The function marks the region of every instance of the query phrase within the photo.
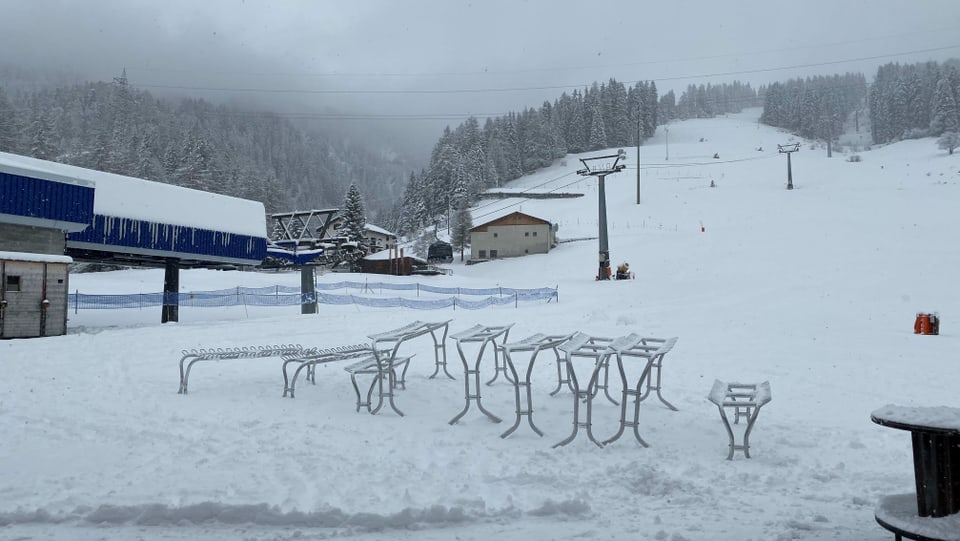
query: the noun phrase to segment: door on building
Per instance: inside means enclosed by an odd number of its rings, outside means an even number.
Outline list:
[[[1,303],[3,313],[0,322],[0,338],[13,338],[36,337],[41,335],[41,305],[43,298],[43,263],[12,261],[5,261],[2,265],[0,276],[3,282]]]

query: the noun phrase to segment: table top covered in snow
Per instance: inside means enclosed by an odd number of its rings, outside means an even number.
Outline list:
[[[922,429],[926,431],[960,435],[960,408],[941,406],[920,407],[900,406],[889,404],[872,412],[871,418],[875,423],[885,426],[907,430]]]

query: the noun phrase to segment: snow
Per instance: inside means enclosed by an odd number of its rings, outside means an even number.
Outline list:
[[[960,437],[960,408],[948,407],[906,407],[889,404],[874,411],[871,416],[880,419],[901,424],[927,427],[949,431],[955,431]]]
[[[870,413],[885,406],[956,408],[960,368],[955,320],[960,316],[956,210],[960,201],[960,156],[940,152],[931,138],[860,150],[859,164],[805,143],[792,157],[794,190],[786,190],[786,158],[771,150],[796,138],[759,124],[754,110],[724,118],[670,124],[670,161],[665,163],[662,132],[643,146],[642,204],[636,205],[635,169],[606,177],[611,257],[630,262],[637,280],[596,282],[597,240],[560,243],[551,253],[467,266],[455,258],[452,275],[429,277],[360,276],[357,280],[411,282],[457,287],[559,287],[559,301],[438,311],[322,304],[316,314],[301,315],[296,307],[181,308],[180,323],[159,325],[159,309],[70,311],[67,336],[0,342],[0,434],[0,538],[51,540],[395,540],[577,539],[690,541],[739,540],[889,541],[893,535],[876,524],[874,514],[886,496],[915,490],[909,434],[870,422]],[[551,352],[542,352],[534,367],[532,391],[539,438],[525,423],[507,439],[498,437],[514,420],[514,388],[501,380],[482,387],[483,405],[505,420],[497,425],[472,408],[457,425],[447,424],[464,406],[463,370],[454,344],[448,341],[449,368],[458,379],[433,378],[433,346],[427,336],[410,341],[401,352],[416,355],[396,402],[406,415],[357,413],[348,374],[335,364],[318,367],[315,386],[300,381],[296,399],[283,398],[279,359],[241,359],[197,363],[190,376],[190,395],[178,395],[178,362],[184,349],[295,343],[323,348],[357,343],[415,320],[451,320],[450,331],[512,323],[511,342],[535,333],[619,336],[634,333],[680,339],[664,360],[663,395],[680,410],[672,412],[654,399],[642,403],[639,429],[649,449],[626,436],[601,450],[581,435],[566,447],[551,448],[572,431],[572,398],[568,390],[551,397],[557,375]],[[484,202],[487,211],[513,208],[560,223],[560,239],[597,237],[596,179],[576,176],[576,156],[518,182],[513,188],[543,184],[585,193],[580,199]],[[770,381],[773,400],[762,409],[751,436],[751,459],[726,460],[728,438],[708,394],[715,379],[748,383]],[[299,283],[300,274],[194,270],[180,274],[184,292]],[[160,292],[163,269],[71,275],[71,288],[86,293]],[[602,439],[616,432],[619,408],[600,397],[594,403],[593,431]],[[941,335],[913,335],[916,312],[940,312]],[[481,364],[483,382],[494,376],[489,356]],[[319,279],[338,283],[343,274],[327,274]],[[723,160],[685,159],[719,153]]]
[[[4,153],[0,153],[0,170],[7,170],[25,176],[55,181],[95,186],[94,212],[99,215],[140,220],[161,224],[169,224],[244,235],[261,238],[266,238],[266,215],[263,203],[119,175],[53,162]]]
[[[31,262],[54,263],[72,263],[73,259],[69,256],[18,252],[0,251],[0,261],[7,260]]]
[[[906,494],[895,494],[882,497],[877,507],[877,517],[892,526],[921,535],[929,539],[940,539],[946,541],[960,541],[960,513],[950,515],[943,517],[917,517],[918,512],[916,496],[912,493]]]
[[[381,227],[371,224],[367,223],[364,227],[365,230],[383,235],[394,237],[397,235]]]

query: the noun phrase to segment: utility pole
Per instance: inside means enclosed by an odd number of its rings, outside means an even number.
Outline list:
[[[610,259],[608,243],[605,195],[605,177],[610,174],[622,171],[626,166],[619,161],[627,159],[625,152],[621,149],[617,154],[580,159],[585,168],[576,172],[582,176],[596,176],[599,180],[599,218],[598,222],[599,234],[599,267],[597,280],[609,280]],[[589,162],[597,160],[609,160],[614,159],[611,165],[608,161],[600,162],[592,168]]]
[[[666,126],[664,126],[665,133],[666,139],[666,152],[665,161],[669,161],[669,128]]]
[[[636,203],[639,205],[641,201],[641,146],[642,142],[641,121],[642,116],[638,109],[637,122],[637,161],[636,186],[637,190],[636,197]]]
[[[787,177],[788,179],[787,186],[788,191],[793,189],[791,161],[791,154],[799,150],[800,143],[792,143],[794,144],[780,145],[778,143],[778,152],[787,154]]]

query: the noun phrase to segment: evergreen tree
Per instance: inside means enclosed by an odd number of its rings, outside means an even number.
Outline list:
[[[32,122],[30,129],[31,138],[30,141],[30,156],[40,159],[47,160],[55,160],[57,153],[57,148],[55,144],[55,129],[49,115],[46,111],[38,111]]]
[[[15,110],[8,100],[4,89],[0,86],[0,152],[15,152],[17,148],[17,135],[18,129],[16,121],[16,114]]]
[[[464,260],[465,245],[469,244],[470,235],[470,231],[473,227],[471,213],[467,207],[463,206],[456,209],[451,230],[451,244],[460,250],[461,261]]]
[[[339,231],[350,240],[360,243],[364,242],[366,221],[364,206],[360,192],[355,183],[351,183],[345,195],[342,206],[338,214],[341,221]]]
[[[593,113],[591,117],[589,144],[589,149],[592,150],[607,148],[607,136],[603,120],[599,100],[593,101]]]
[[[938,140],[938,146],[940,149],[947,150],[951,156],[956,148],[960,147],[960,133],[954,132],[944,132]]]
[[[643,131],[643,137],[648,138],[654,136],[659,120],[658,95],[655,82],[651,81],[645,85],[638,84],[638,89],[642,95],[643,99],[641,103],[643,106],[641,110],[642,116],[641,122]]]
[[[659,103],[659,118],[665,123],[666,123],[676,118],[676,99],[674,91],[671,89],[660,98]]]
[[[946,77],[942,77],[937,83],[934,98],[934,108],[933,117],[930,123],[930,131],[932,135],[938,136],[946,132],[956,132],[960,131],[960,116],[950,80]]]

